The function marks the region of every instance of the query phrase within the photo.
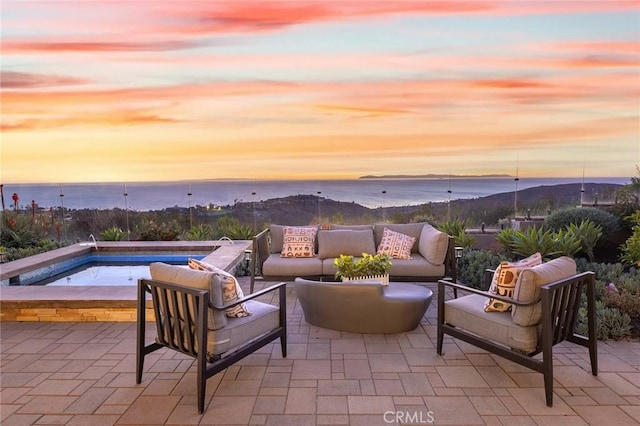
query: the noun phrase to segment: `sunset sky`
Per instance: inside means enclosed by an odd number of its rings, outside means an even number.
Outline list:
[[[640,5],[639,1],[537,0],[395,1],[166,1],[142,0],[114,1],[2,0],[1,10],[1,183],[56,182],[122,182],[238,178],[261,179],[319,179],[352,178],[368,174],[517,174],[524,177],[634,176],[640,160]]]

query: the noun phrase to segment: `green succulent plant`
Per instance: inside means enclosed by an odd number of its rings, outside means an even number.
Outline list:
[[[335,276],[337,279],[348,278],[385,275],[388,274],[392,265],[391,258],[385,254],[374,254],[362,253],[362,258],[356,258],[350,255],[341,255],[333,261],[337,269]]]

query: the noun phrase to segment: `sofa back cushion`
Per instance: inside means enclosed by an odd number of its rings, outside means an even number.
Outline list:
[[[540,287],[547,284],[573,276],[577,273],[576,263],[572,258],[564,256],[539,265],[524,269],[519,275],[514,292],[513,298],[518,301],[525,302],[534,302],[540,295]],[[521,326],[530,326],[539,324],[541,320],[541,304],[540,302],[532,306],[522,307],[514,305],[511,313],[513,322]]]
[[[370,226],[369,229],[359,230],[342,229],[336,230],[320,230],[318,233],[318,257],[322,259],[339,257],[341,254],[361,257],[363,253],[375,254],[375,246],[373,230]]]
[[[211,303],[219,306],[223,305],[222,284],[220,277],[213,272],[196,270],[185,267],[157,262],[150,264],[150,273],[153,280],[160,281],[192,288],[209,291],[209,296]],[[208,309],[208,328],[212,330],[216,330],[224,327],[227,323],[227,319],[224,311],[215,311],[212,309]],[[173,309],[172,305],[169,309]]]
[[[372,230],[373,232],[373,225],[363,224],[346,225],[336,224],[330,224],[331,230]]]
[[[449,242],[449,236],[445,233],[438,230],[429,224],[425,224],[421,232],[418,245],[418,251],[427,261],[435,265],[440,265],[444,264]]]
[[[420,223],[394,224],[382,223],[374,225],[375,246],[379,247],[383,237],[384,229],[387,228],[393,231],[401,233],[415,238],[415,241],[410,252],[414,253],[418,252],[418,248],[419,240],[423,227],[427,223],[422,222]]]

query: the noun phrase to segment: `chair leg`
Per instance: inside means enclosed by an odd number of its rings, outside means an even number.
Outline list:
[[[197,388],[198,410],[199,414],[202,414],[204,411],[204,405],[206,390],[206,381],[207,379],[205,375],[205,363],[203,359],[202,362],[199,355],[197,362],[198,363],[197,372]]]
[[[553,406],[553,369],[552,365],[550,365],[545,367],[544,378],[545,392],[546,400],[546,404],[549,408]]]
[[[445,297],[445,288],[443,284],[439,282],[438,287],[438,294],[437,327],[437,354],[442,355],[443,340],[444,334],[443,326],[444,322],[444,313],[445,305],[444,301]]]
[[[280,337],[281,351],[283,359],[284,358],[286,358],[287,354],[287,339],[286,332],[284,335]]]
[[[144,364],[144,354],[139,350],[138,349],[136,356],[136,384],[140,384],[141,383]]]
[[[589,351],[591,368],[592,374],[593,376],[597,376],[598,372],[597,349],[597,345],[596,340],[595,338],[591,338],[589,344]]]

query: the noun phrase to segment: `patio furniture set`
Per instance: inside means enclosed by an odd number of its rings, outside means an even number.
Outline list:
[[[444,273],[454,271],[446,263],[452,248],[449,237],[434,234],[427,223],[408,228],[417,236],[404,241],[405,249],[422,261],[431,263],[429,271],[439,271],[438,281],[437,353],[442,356],[444,334],[459,339],[543,374],[547,406],[553,405],[553,346],[565,340],[588,347],[592,375],[597,375],[594,276],[592,272],[577,274],[575,262],[571,258],[563,257],[543,263],[539,255],[514,263],[503,262],[495,271],[486,271],[487,291],[475,290],[460,284]],[[207,379],[270,342],[279,339],[283,358],[287,355],[285,281],[253,293],[254,275],[251,282],[251,293],[245,297],[235,278],[213,266],[196,262],[190,265],[193,269],[156,263],[151,265],[151,280],[139,280],[138,305],[137,383],[141,383],[145,355],[164,347],[189,355],[197,360],[198,412],[204,412],[204,397]],[[316,243],[341,242],[341,250],[358,250],[371,242],[365,234],[373,239],[375,226],[369,231],[364,227],[341,229],[327,232],[302,230],[294,239],[296,244],[287,245],[288,228],[273,226],[254,240],[253,269],[267,273],[265,280],[270,281],[274,275],[292,281],[307,323],[321,327],[355,333],[399,333],[413,330],[418,326],[432,299],[432,291],[423,286],[397,282],[386,285],[369,281],[344,283],[320,281],[330,276],[329,254],[338,255],[324,247],[325,258],[316,258]],[[150,294],[157,331],[155,341],[147,343],[145,333],[148,294]],[[574,330],[583,296],[587,299],[587,336],[575,335]],[[401,263],[395,270],[401,280],[410,277],[414,267]],[[273,292],[279,292],[278,307],[255,299]],[[308,257],[286,254],[310,252],[317,262],[305,262]],[[427,247],[425,236],[436,242],[437,249]],[[447,288],[454,290],[454,298],[446,300]],[[297,270],[293,262],[304,262]],[[468,294],[457,298],[457,290]],[[418,277],[413,275],[413,281],[427,281]],[[286,274],[308,271],[296,276]],[[378,246],[383,243],[382,235],[378,240]],[[433,257],[439,249],[439,259]],[[305,232],[313,234],[310,240]]]

